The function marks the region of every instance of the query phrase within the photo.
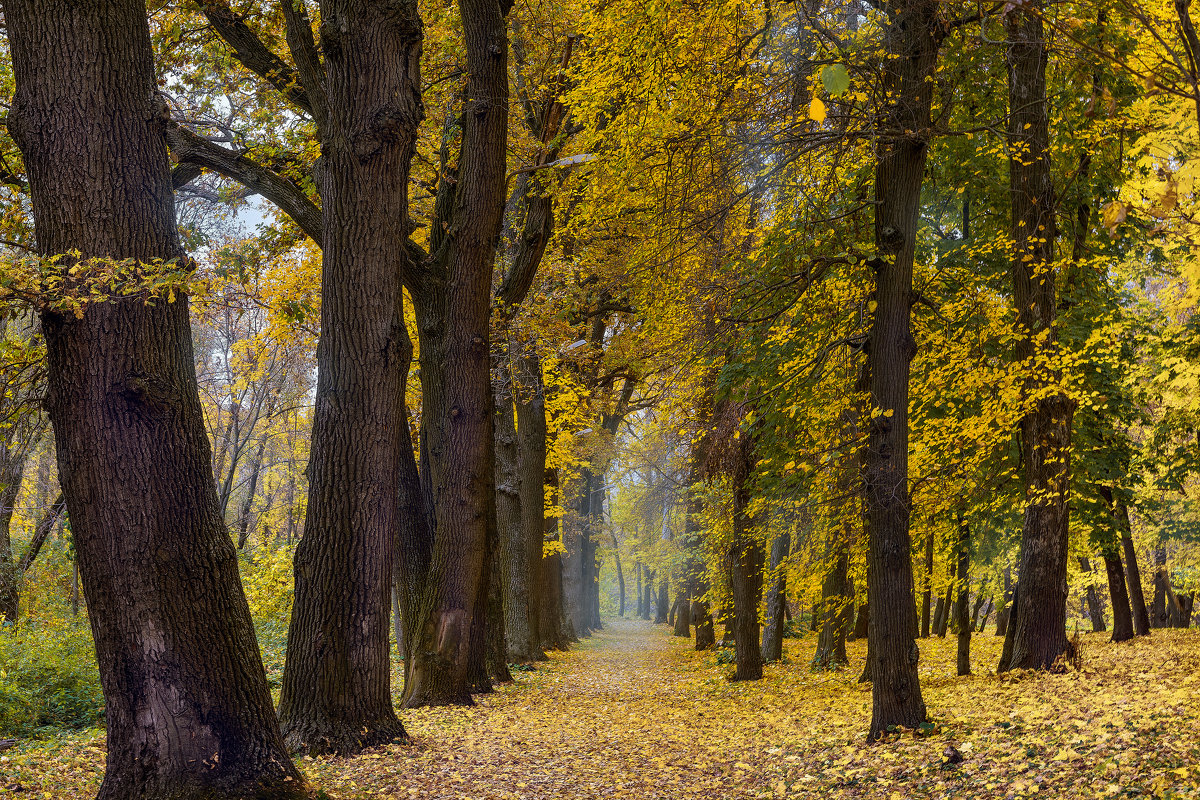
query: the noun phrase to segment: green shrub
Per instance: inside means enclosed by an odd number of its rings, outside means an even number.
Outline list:
[[[103,711],[103,700],[90,632],[84,622],[56,622],[24,621],[17,627],[7,625],[0,627],[0,736],[27,736],[39,727],[83,728],[100,722]]]

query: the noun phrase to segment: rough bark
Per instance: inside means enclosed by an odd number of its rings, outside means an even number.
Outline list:
[[[404,409],[402,391],[408,339],[400,309],[408,224],[407,182],[418,126],[423,116],[419,70],[422,30],[416,3],[381,0],[325,0],[321,4],[328,118],[323,128],[321,186],[323,224],[321,330],[317,351],[317,381],[304,534],[295,554],[295,594],[278,712],[288,747],[308,752],[349,754],[405,735],[391,704],[390,604],[400,508]]]
[[[220,513],[196,380],[186,295],[149,304],[137,294],[87,306],[81,317],[48,309],[42,317],[48,360],[47,411],[54,426],[60,483],[66,499],[106,703],[106,773],[98,795],[103,799],[305,797],[304,783],[283,747],[237,567],[236,554]],[[135,0],[66,3],[59,0],[6,0],[3,5],[17,92],[7,122],[27,167],[39,253],[144,262],[186,260],[180,247],[144,4]]]
[[[761,650],[764,663],[782,660],[782,644],[784,636],[786,610],[786,567],[784,563],[790,549],[790,533],[786,528],[777,535],[772,543],[770,567],[770,573],[774,579],[767,597],[767,609],[766,624],[763,631]]]
[[[1160,546],[1154,549],[1154,564],[1153,583],[1154,591],[1150,619],[1150,626],[1154,628],[1163,628],[1168,627],[1168,594],[1171,588],[1168,572],[1166,568],[1166,549]]]
[[[425,588],[414,628],[413,662],[402,699],[405,707],[470,703],[471,632],[480,600],[489,528],[494,527],[493,416],[490,371],[490,327],[493,269],[503,213],[508,124],[508,40],[504,10],[496,0],[459,0],[466,64],[461,148],[454,171],[447,173],[436,199],[430,242],[430,256],[409,284],[418,318],[423,399],[423,457],[428,452],[428,488],[435,533]]]
[[[1073,402],[1060,391],[1040,392],[1058,376],[1043,373],[1048,367],[1038,365],[1039,356],[1050,356],[1056,349],[1055,241],[1057,237],[1055,192],[1051,175],[1048,108],[1045,77],[1047,50],[1043,32],[1041,3],[1017,9],[1005,17],[1009,97],[1010,190],[1014,246],[1011,268],[1019,337],[1015,356],[1025,372],[1025,392],[1042,394],[1019,421],[1026,501],[1019,564],[1021,607],[1014,609],[1016,627],[1010,667],[1047,669],[1070,648],[1066,633],[1069,458]]]
[[[677,588],[676,610],[672,623],[673,627],[672,635],[685,638],[691,638],[691,618],[690,614],[691,600],[686,589],[681,583]]]

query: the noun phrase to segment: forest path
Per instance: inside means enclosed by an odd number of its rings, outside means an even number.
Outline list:
[[[356,759],[321,761],[302,765],[315,783],[341,798],[368,783],[374,791],[363,796],[450,798],[741,798],[773,793],[763,770],[751,767],[771,745],[761,736],[761,697],[753,704],[714,705],[713,693],[730,696],[732,685],[710,669],[701,672],[689,639],[672,637],[668,627],[638,620],[612,619],[568,653],[556,653],[536,671],[520,674],[516,683],[482,699],[473,709],[428,709],[401,712],[415,745],[393,746]]]

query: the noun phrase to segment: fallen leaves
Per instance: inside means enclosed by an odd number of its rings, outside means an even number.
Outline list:
[[[851,666],[843,671],[812,673],[806,668],[814,641],[786,640],[787,663],[769,665],[761,682],[727,683],[715,654],[692,652],[689,641],[670,637],[666,627],[612,620],[605,630],[492,695],[484,696],[474,709],[439,708],[402,712],[415,743],[381,748],[356,758],[303,759],[302,767],[313,783],[337,798],[430,798],[434,800],[539,800],[543,798],[887,798],[1200,797],[1200,727],[1195,699],[1200,673],[1200,631],[1155,631],[1151,638],[1115,645],[1088,635],[1084,670],[1058,675],[1024,672],[998,677],[989,670],[999,656],[1000,639],[987,634],[973,641],[974,676],[955,676],[954,638],[921,641],[923,696],[942,732],[871,745],[864,742],[871,702],[869,686],[857,684],[864,643],[850,644]],[[17,746],[0,769],[0,797],[77,798],[93,794],[101,777],[102,739],[94,735]]]

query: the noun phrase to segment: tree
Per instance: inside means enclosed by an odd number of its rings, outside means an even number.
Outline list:
[[[1047,51],[1040,8],[1032,6],[1014,10],[1005,16],[1005,30],[1011,44],[1007,51],[1009,99],[1010,174],[1014,249],[1012,253],[1013,296],[1020,332],[1015,356],[1025,371],[1029,405],[1020,423],[1026,502],[1019,567],[1020,599],[1014,610],[1015,630],[1010,668],[1049,668],[1069,647],[1066,630],[1069,459],[1074,402],[1062,391],[1044,390],[1056,380],[1051,360],[1056,347],[1055,321],[1056,307],[1054,264],[1057,227],[1049,148],[1049,123],[1045,76]]]
[[[324,63],[317,62],[310,24],[296,6],[284,3],[299,75],[322,142],[322,319],[305,533],[295,555],[296,589],[280,703],[280,719],[289,745],[312,752],[352,753],[405,735],[392,707],[390,692],[390,588],[399,511],[401,460],[413,458],[401,424],[407,334],[400,305],[408,229],[407,176],[422,115],[419,70],[422,25],[415,2],[397,3],[369,0],[331,0],[322,4]]]
[[[178,237],[144,4],[136,1],[65,3],[55,0],[7,0],[4,8],[17,88],[9,129],[21,148],[29,177],[38,249],[62,280],[63,292],[80,292],[75,309],[53,301],[41,312],[48,357],[47,409],[55,430],[60,478],[69,515],[104,688],[108,747],[100,798],[306,796],[302,779],[283,747],[237,568],[234,548],[221,518],[194,372],[186,294],[154,293],[146,283],[167,264],[187,265]],[[107,299],[92,298],[88,281],[107,265],[127,283],[128,291]]]

